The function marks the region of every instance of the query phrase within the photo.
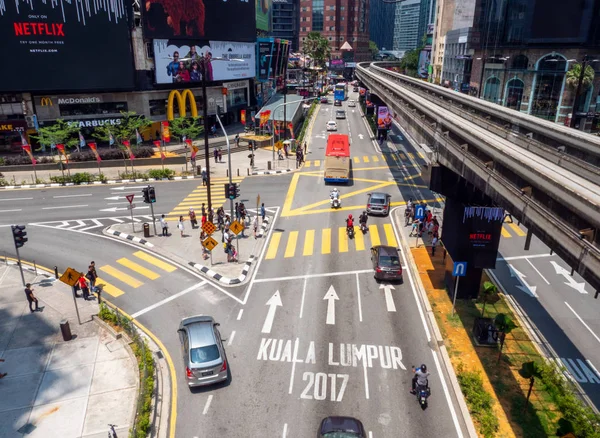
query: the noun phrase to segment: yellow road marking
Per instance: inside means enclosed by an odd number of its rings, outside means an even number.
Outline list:
[[[330,254],[331,252],[331,230],[332,229],[328,228],[322,230],[321,252],[323,254]]]
[[[379,236],[378,229],[376,225],[372,224],[373,225],[369,225],[369,233],[371,242],[371,246],[376,246],[381,244]]]
[[[290,258],[294,256],[295,250],[297,243],[298,235],[298,231],[293,231],[291,232],[290,232],[286,248],[284,255],[284,258]]]
[[[419,158],[424,159],[424,157],[422,153],[420,152],[418,152],[418,154]]]
[[[316,167],[320,167],[320,160],[314,160],[314,166]]]
[[[389,246],[398,247],[397,243],[392,226],[392,225],[387,223],[382,226],[384,226],[384,230],[386,237],[387,243]]]
[[[526,236],[526,233],[522,230],[520,228],[517,224],[511,223],[509,223],[508,226],[519,236]]]
[[[305,163],[305,167],[311,167],[311,162],[310,160],[306,160]]]
[[[315,230],[307,230],[305,234],[305,238],[303,252],[303,256],[309,256],[313,254],[314,241],[315,235]]]
[[[294,195],[296,191],[300,174],[298,173],[294,173],[288,189],[282,210],[282,216],[286,216],[290,214],[292,210],[292,204]]]
[[[363,156],[363,160],[365,163],[369,163],[370,161],[368,156]]]
[[[410,159],[414,159],[414,154],[412,153],[407,153],[407,154]]]
[[[372,161],[374,162],[378,162],[380,161],[378,156],[372,156]]]
[[[281,240],[282,234],[282,232],[276,232],[272,235],[271,239],[265,259],[273,259],[276,257],[279,244]]]
[[[403,153],[399,153],[401,159],[403,160],[407,160],[407,158],[405,154]]]
[[[99,268],[102,271],[112,276],[133,288],[139,288],[144,283],[131,276],[109,265],[106,265]]]
[[[148,263],[153,265],[167,272],[172,272],[176,270],[176,267],[157,258],[150,255],[145,252],[141,251],[137,251],[132,255],[143,260]]]
[[[355,156],[356,157],[353,157],[354,164],[355,163],[359,164],[360,162],[360,161],[359,157]]]
[[[509,238],[513,236],[503,227],[501,229],[501,233],[502,237],[507,238]]]
[[[394,154],[393,153],[392,158],[393,160],[397,162],[398,161],[398,157]],[[401,154],[400,154],[401,156],[403,155]]]
[[[115,298],[124,294],[124,292],[120,289],[112,285],[99,277],[96,280],[96,285],[98,286],[102,285],[102,292],[105,292]]]
[[[348,238],[346,232],[346,227],[339,227],[338,230],[339,247],[339,251],[340,253],[344,252],[348,252]]]
[[[117,264],[118,263],[152,280],[156,280],[156,279],[160,278],[160,275],[126,258],[122,258],[117,260]]]
[[[354,227],[355,233],[354,239],[355,241],[355,247],[357,251],[360,251],[365,249],[364,238],[364,236],[361,230],[360,231],[360,226],[356,226]]]

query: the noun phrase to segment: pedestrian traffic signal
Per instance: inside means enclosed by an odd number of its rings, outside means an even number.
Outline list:
[[[237,183],[230,183],[228,187],[228,192],[227,197],[232,200],[237,198],[238,196]]]
[[[229,190],[230,184],[225,182],[224,187],[225,198],[229,198]]]
[[[150,203],[154,203],[156,202],[156,198],[155,189],[153,186],[149,186],[151,187],[148,187],[148,195]]]
[[[24,237],[28,234],[25,232],[26,226],[22,225],[12,225],[11,227],[13,235],[14,242],[17,249],[23,247],[24,245],[28,240],[28,237]]]
[[[149,188],[147,187],[145,188],[143,188],[142,191],[143,195],[144,203],[151,203],[149,193]]]

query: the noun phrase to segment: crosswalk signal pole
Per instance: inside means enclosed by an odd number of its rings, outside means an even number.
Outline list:
[[[23,225],[11,225],[11,228],[15,245],[16,252],[20,273],[22,280],[23,286],[25,286],[25,282],[23,270],[19,250],[19,248],[23,246],[28,240],[25,236],[28,234],[24,230],[27,228]]]
[[[149,185],[148,186],[148,195],[150,203],[151,212],[153,221],[154,235],[157,236],[157,232],[155,214],[154,215],[153,205],[156,201],[155,188]]]

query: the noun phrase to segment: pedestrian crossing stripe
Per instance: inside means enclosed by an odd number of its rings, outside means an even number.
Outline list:
[[[266,260],[272,260],[282,255],[286,258],[292,258],[298,256],[312,256],[318,249],[322,255],[332,254],[332,234],[336,234],[335,239],[337,246],[336,253],[346,253],[350,251],[364,251],[374,246],[382,244],[380,236],[380,226],[373,224],[368,227],[368,231],[364,236],[359,226],[355,226],[355,234],[353,239],[348,239],[346,227],[332,228],[327,228],[319,230],[310,229],[304,231],[274,232],[269,243],[265,257]],[[387,245],[397,247],[397,241],[391,224],[383,224],[383,233]],[[281,245],[283,250],[278,250]]]
[[[512,229],[515,233],[516,234],[521,237],[526,236],[526,234],[517,224],[511,223],[506,224]]]
[[[151,280],[155,280],[160,277],[160,275],[126,258],[122,258],[118,260],[117,259],[117,263],[130,269],[140,274],[145,277],[149,278]]]
[[[170,264],[165,262],[142,251],[138,251],[133,254],[136,257],[169,273],[174,271],[178,268]]]
[[[208,201],[207,186],[199,185],[191,192],[169,213],[165,215],[166,219],[177,219],[181,216],[185,216],[189,213],[189,209],[192,208],[200,215],[202,206],[203,203],[208,208]],[[230,178],[211,178],[211,195],[212,207],[215,209],[223,205],[227,199],[225,196],[223,184],[228,183]],[[232,177],[232,182],[240,184],[243,181],[244,177]]]
[[[105,265],[99,268],[103,272],[119,280],[124,283],[133,288],[138,288],[144,284],[140,281],[126,273],[115,268],[110,265]]]
[[[383,161],[390,163],[391,162],[397,162],[401,159],[406,161],[407,159],[406,155],[400,152],[399,156],[395,154],[389,154],[365,156],[356,156],[352,157],[352,159],[354,164],[369,163],[373,163]],[[320,168],[321,164],[321,160],[306,160],[304,163],[304,168],[314,167],[315,168]],[[422,153],[417,154],[422,158]]]

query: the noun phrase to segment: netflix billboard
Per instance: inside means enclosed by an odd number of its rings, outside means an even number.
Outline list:
[[[4,61],[0,69],[0,92],[25,92],[119,90],[133,89],[134,83],[133,60],[130,47],[128,17],[131,10],[127,0],[100,1],[64,0],[28,0],[27,2],[15,1],[0,1],[0,53]]]

